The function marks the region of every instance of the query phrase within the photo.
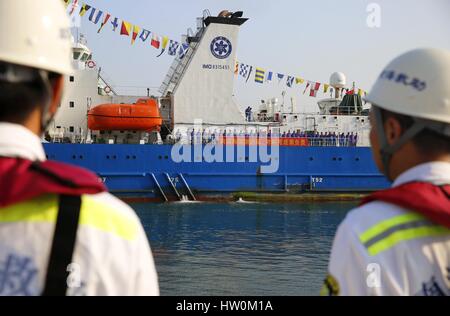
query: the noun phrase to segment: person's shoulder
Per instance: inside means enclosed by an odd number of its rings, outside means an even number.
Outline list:
[[[341,227],[345,227],[345,229],[351,230],[358,235],[366,231],[370,228],[384,221],[388,220],[397,216],[405,215],[407,212],[407,210],[392,204],[380,201],[374,201],[369,203],[359,206],[351,210],[346,216],[344,220],[341,224]]]
[[[138,238],[141,231],[141,223],[135,211],[128,205],[108,192],[103,192],[96,194],[88,194],[82,196],[82,206],[85,212],[82,212],[82,217],[81,222],[94,224],[98,229],[112,233],[126,240],[132,241]]]
[[[108,192],[103,192],[96,194],[84,195],[85,198],[96,202],[104,206],[118,214],[119,214],[130,219],[139,220],[134,210],[127,204],[118,198]]]

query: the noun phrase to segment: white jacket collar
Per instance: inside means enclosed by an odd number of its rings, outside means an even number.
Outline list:
[[[12,157],[25,159],[33,161],[46,161],[46,156],[40,138],[23,126],[16,124],[1,122],[0,125],[0,156],[7,157]]]
[[[428,163],[420,164],[406,171],[396,178],[393,184],[393,188],[394,187],[410,182],[416,181],[429,182],[437,185],[450,184],[450,163],[446,162],[430,162]]]

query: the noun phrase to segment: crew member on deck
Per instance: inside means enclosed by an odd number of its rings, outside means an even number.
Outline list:
[[[366,100],[372,104],[370,119],[372,126],[370,137],[374,159],[380,171],[393,182],[392,188],[373,194],[364,199],[360,206],[349,213],[338,229],[334,241],[329,264],[329,274],[325,281],[322,294],[335,295],[450,295],[450,51],[435,49],[418,49],[406,53],[393,60],[382,72]],[[353,137],[352,145],[356,143],[358,137]]]

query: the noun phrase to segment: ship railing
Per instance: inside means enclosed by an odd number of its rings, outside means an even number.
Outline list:
[[[321,137],[313,136],[309,136],[308,138],[310,145],[310,146],[329,147],[356,147],[358,143],[358,136],[356,135],[347,135],[345,136],[325,136]]]
[[[149,97],[152,96],[159,96],[160,94],[157,87],[135,86],[114,86],[115,95],[124,96],[139,96],[143,97],[145,96]]]
[[[189,137],[176,136],[173,141],[180,144],[198,145],[201,144],[203,145],[210,144],[248,146],[256,145],[261,146],[271,146],[275,145],[284,146],[334,147],[356,147],[358,142],[357,135],[327,137],[303,136],[292,136],[284,137],[282,136],[278,137],[258,135],[246,135],[248,136],[241,135],[231,136],[216,135],[192,135]]]

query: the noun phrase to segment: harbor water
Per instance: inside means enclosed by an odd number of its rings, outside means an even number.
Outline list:
[[[151,243],[159,277],[161,295],[249,295],[318,295],[327,270],[329,255],[334,235],[338,225],[355,203],[346,202],[332,203],[328,202],[316,203],[234,203],[210,203],[132,204],[142,222]]]

